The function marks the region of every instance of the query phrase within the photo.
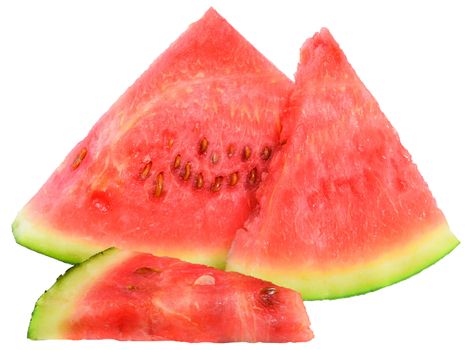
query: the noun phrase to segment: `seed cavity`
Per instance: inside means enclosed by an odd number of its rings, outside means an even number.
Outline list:
[[[248,183],[253,186],[256,185],[258,178],[257,174],[257,170],[255,166],[249,173],[247,179],[248,179]]]
[[[72,170],[73,170],[77,169],[80,165],[82,161],[83,161],[87,154],[87,148],[82,148],[80,152],[73,162],[71,168],[72,166]]]
[[[251,157],[251,150],[249,146],[245,146],[243,151],[242,158],[245,162],[246,161]]]
[[[214,151],[211,155],[211,160],[212,164],[217,164],[219,160],[219,155],[215,152]]]
[[[96,191],[92,194],[91,199],[93,207],[100,211],[102,213],[107,213],[110,209],[110,204],[108,196],[105,192],[101,191]]]
[[[238,182],[239,178],[239,174],[238,172],[234,172],[229,175],[229,185],[231,186],[235,186]]]
[[[214,192],[218,192],[220,190],[222,186],[223,176],[217,176],[214,181],[211,185],[211,191]]]
[[[215,285],[216,282],[214,277],[210,275],[204,274],[206,275],[202,275],[195,280],[194,285]]]
[[[271,147],[270,149],[267,145],[266,147],[264,147],[261,153],[261,158],[266,161],[270,159],[272,152]]]
[[[191,162],[187,162],[185,165],[184,169],[181,174],[182,179],[185,181],[186,181],[190,178],[191,174]]]
[[[174,169],[176,169],[180,168],[181,162],[181,156],[179,153],[175,158],[173,165]]]
[[[196,177],[194,185],[195,185],[195,188],[200,189],[204,186],[204,179],[202,173],[199,173]]]
[[[156,177],[155,183],[154,196],[158,198],[162,195],[163,191],[163,182],[164,180],[163,176],[163,172],[160,172]]]
[[[199,146],[199,154],[205,154],[207,150],[209,142],[208,141],[204,136],[200,141]]]
[[[142,170],[140,174],[140,178],[143,180],[147,179],[149,177],[151,168],[152,166],[152,161],[150,161],[146,163]]]
[[[260,301],[264,306],[268,306],[269,307],[279,302],[276,298],[276,297],[278,293],[277,289],[273,287],[265,287],[260,290],[259,297]]]
[[[142,267],[135,270],[134,273],[138,275],[142,275],[145,276],[150,275],[154,273],[159,273],[162,271],[149,267]]]
[[[230,158],[234,156],[235,152],[235,146],[232,144],[230,144],[227,149],[227,156]]]

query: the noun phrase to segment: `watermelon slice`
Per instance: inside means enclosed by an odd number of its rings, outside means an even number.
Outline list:
[[[359,79],[328,30],[324,29],[304,44],[296,77],[296,88],[290,100],[290,114],[284,120],[283,137],[288,142],[270,165],[270,174],[257,193],[260,210],[236,236],[228,258],[227,269],[263,278],[299,291],[305,299],[337,298],[369,292],[407,278],[437,261],[456,247],[459,242],[451,232],[443,215],[406,149],[401,145],[397,133],[381,111],[376,101]]]
[[[18,215],[12,227],[17,243],[66,262],[77,263],[110,246],[171,256],[220,267],[224,265],[227,253],[235,232],[244,223],[255,203],[254,192],[278,144],[280,128],[280,114],[287,100],[292,83],[211,8],[200,21],[195,23],[159,57],[94,126],[85,139],[74,148],[46,183]]]
[[[173,340],[191,342],[229,342],[236,341],[259,342],[299,342],[311,340],[314,335],[309,328],[309,321],[301,297],[297,292],[254,278],[235,273],[226,272],[205,266],[187,263],[173,258],[160,258],[150,254],[125,251],[111,248],[70,269],[37,301],[27,336],[32,339],[107,339],[130,340]]]

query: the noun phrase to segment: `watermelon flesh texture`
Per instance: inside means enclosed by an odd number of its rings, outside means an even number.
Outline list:
[[[214,10],[210,9],[201,20],[195,23],[156,60],[95,125],[84,140],[74,148],[46,183],[18,215],[12,227],[17,242],[29,248],[67,262],[76,263],[110,246],[149,252],[222,267],[235,232],[242,225],[255,204],[254,192],[279,142],[280,117],[292,83],[257,51]]]
[[[259,342],[301,342],[311,340],[314,335],[309,328],[309,321],[300,295],[292,290],[276,286],[268,282],[236,273],[229,273],[202,265],[186,263],[174,258],[158,257],[145,253],[138,253],[111,248],[74,267],[58,280],[55,285],[38,300],[30,324],[28,337],[32,339],[106,339],[129,340],[173,340],[191,342],[231,342],[236,341]]]
[[[237,234],[229,255],[227,269],[252,275],[298,290],[305,299],[331,299],[369,292],[409,277],[437,261],[456,247],[459,242],[451,232],[445,219],[407,150],[401,144],[397,133],[381,111],[376,101],[359,79],[328,30],[324,29],[304,44],[296,77],[296,87],[290,99],[289,113],[284,120],[283,138],[288,142],[270,165],[270,175],[257,192],[260,209]]]

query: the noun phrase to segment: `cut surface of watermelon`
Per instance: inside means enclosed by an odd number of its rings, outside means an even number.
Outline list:
[[[191,342],[229,342],[236,341],[259,342],[298,342],[310,340],[314,335],[309,328],[309,321],[300,295],[292,290],[276,286],[268,282],[236,273],[229,273],[202,265],[192,264],[172,258],[160,258],[147,253],[138,253],[111,248],[70,269],[37,302],[30,324],[28,337],[32,339],[106,339],[129,340],[173,340]]]
[[[269,176],[257,192],[260,209],[237,234],[229,254],[227,269],[263,278],[299,291],[305,299],[338,298],[372,291],[409,277],[437,261],[456,247],[459,242],[451,232],[445,219],[407,150],[401,144],[395,130],[381,111],[376,101],[359,79],[330,33],[325,28],[304,44],[296,77],[296,86],[290,100],[289,113],[284,120],[283,138],[288,141],[271,164]]]
[[[181,258],[185,260],[222,267],[235,232],[241,226],[255,204],[254,192],[278,144],[280,128],[280,114],[287,100],[292,83],[211,8],[200,21],[195,23],[156,60],[95,125],[84,140],[72,150],[46,183],[18,215],[13,225],[13,231],[17,242],[29,248],[67,262],[76,263],[108,247],[113,246]]]

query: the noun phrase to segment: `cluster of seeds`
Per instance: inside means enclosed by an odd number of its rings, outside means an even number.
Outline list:
[[[205,188],[205,181],[202,172],[195,173],[192,168],[192,163],[189,161],[182,163],[182,156],[177,153],[171,165],[172,171],[178,175],[182,181],[187,182],[192,179],[193,187],[198,190]],[[239,182],[241,177],[239,171],[235,171],[227,175],[221,175],[215,176],[211,183],[206,188],[213,193],[219,192],[223,186],[235,187]],[[162,197],[164,190],[164,172],[160,170],[155,177],[153,191],[154,197]],[[259,181],[259,176],[257,168],[253,167],[247,174],[245,179],[245,183],[252,187],[256,186]],[[139,178],[144,181],[150,177],[153,163],[150,159],[144,165],[139,174]],[[82,148],[70,167],[75,171],[80,165],[86,156],[88,152],[86,148]],[[208,153],[209,141],[204,136],[199,142],[198,147],[198,155],[204,156]],[[244,146],[241,153],[241,158],[243,162],[249,161],[252,155],[252,149],[248,146]],[[261,151],[259,155],[262,160],[266,161],[270,159],[272,154],[272,149],[266,145]],[[226,154],[228,158],[232,158],[236,152],[236,147],[231,143],[226,150]],[[220,158],[218,153],[212,152],[209,159],[212,164],[217,164]]]
[[[182,158],[180,154],[177,154],[174,159],[172,166],[172,170],[179,173],[180,177],[183,181],[189,181],[192,175],[194,176],[193,185],[195,189],[201,189],[205,186],[205,181],[202,173],[192,174],[192,165],[190,161],[188,161],[182,164]],[[220,175],[215,177],[208,188],[212,192],[216,192],[220,191],[224,183],[229,186],[232,187],[237,185],[240,179],[240,175],[238,171],[236,171],[224,176]],[[246,177],[246,183],[251,186],[255,186],[259,180],[257,167],[253,167],[248,173]],[[198,155],[206,155],[208,150],[209,142],[204,136],[199,142],[198,149]],[[260,154],[261,159],[265,161],[269,160],[272,154],[272,148],[265,146]],[[242,151],[241,157],[243,161],[247,161],[251,158],[252,152],[250,146],[245,146]],[[232,158],[235,154],[235,146],[231,144],[227,148],[227,157]],[[219,160],[219,153],[213,152],[210,158],[211,163],[216,164]]]

